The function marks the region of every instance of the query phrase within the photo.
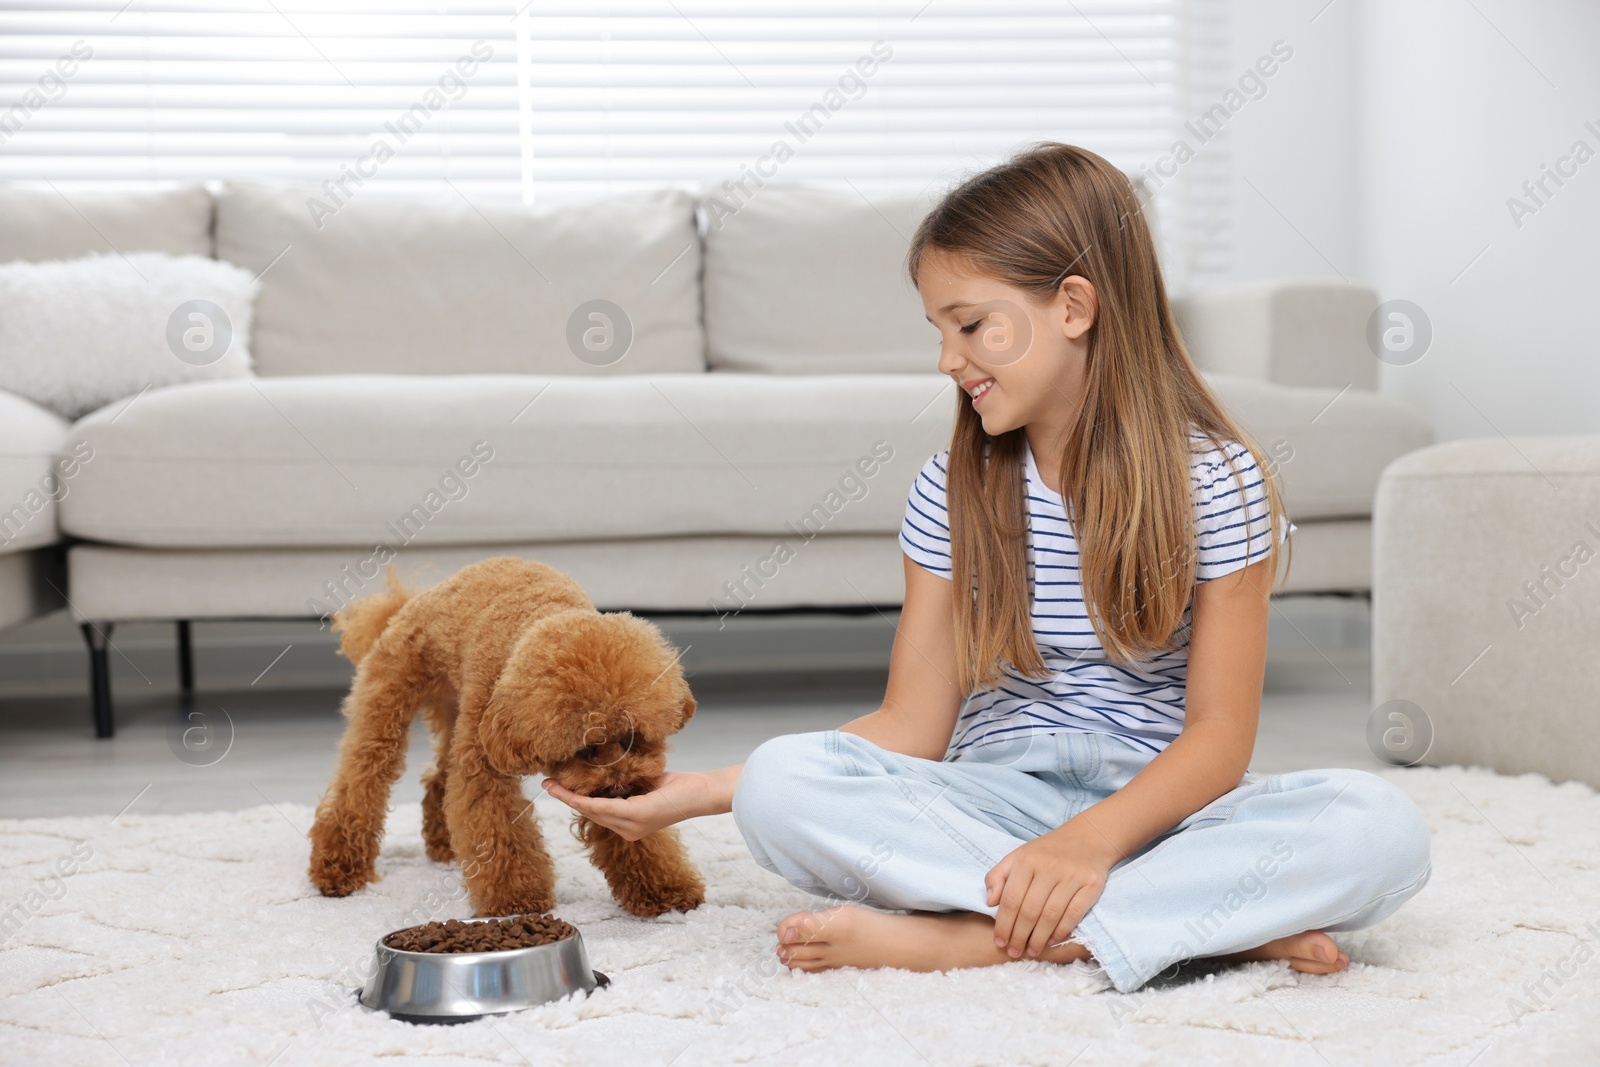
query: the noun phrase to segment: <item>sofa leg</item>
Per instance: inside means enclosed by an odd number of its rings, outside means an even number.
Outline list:
[[[194,676],[191,634],[191,625],[189,620],[178,620],[176,624],[177,632],[177,652],[180,687],[183,694],[192,694],[194,687]]]
[[[109,647],[109,636],[114,624],[85,622],[80,626],[89,647],[92,707],[96,737],[102,739],[112,737],[114,732],[111,686],[108,655]]]

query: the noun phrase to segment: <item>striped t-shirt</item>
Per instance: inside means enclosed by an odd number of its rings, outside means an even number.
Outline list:
[[[998,685],[972,694],[964,704],[947,757],[974,746],[1040,732],[1079,731],[1115,734],[1156,753],[1177,737],[1183,723],[1193,597],[1175,634],[1178,646],[1129,668],[1109,662],[1085,612],[1078,570],[1078,550],[1062,497],[1045,486],[1030,448],[1025,450],[1029,527],[1027,557],[1033,635],[1051,676],[1033,681],[1005,670]],[[1239,476],[1237,481],[1222,452],[1196,429],[1190,438],[1197,443],[1191,465],[1196,533],[1196,582],[1215,579],[1260,560],[1267,554],[1267,498],[1262,473],[1241,443],[1226,442]],[[906,555],[926,569],[949,580],[952,576],[948,519],[945,496],[948,451],[931,457],[918,474],[909,495],[899,540]],[[1298,528],[1290,521],[1279,542]]]

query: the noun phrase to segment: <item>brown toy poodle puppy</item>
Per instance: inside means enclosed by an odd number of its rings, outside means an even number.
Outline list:
[[[359,667],[342,710],[348,721],[335,778],[320,803],[312,831],[311,880],[325,896],[345,896],[373,880],[391,787],[402,772],[411,721],[422,710],[432,731],[436,763],[424,776],[424,835],[428,857],[441,863],[460,858],[470,903],[482,917],[549,911],[555,903],[554,870],[520,778],[542,772],[578,794],[623,797],[650,790],[664,772],[668,737],[684,725],[696,708],[674,652],[655,625],[627,613],[599,613],[576,581],[544,564],[499,556],[469,565],[435,588],[415,594],[401,587],[390,567],[387,591],[351,604],[335,617],[342,653]],[[692,909],[704,901],[704,885],[673,829],[631,842],[580,815],[578,833],[621,907],[640,917]]]

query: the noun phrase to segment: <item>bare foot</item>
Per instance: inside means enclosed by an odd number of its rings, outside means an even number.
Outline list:
[[[1345,969],[1349,966],[1349,958],[1326,933],[1313,930],[1277,939],[1252,949],[1215,957],[1230,962],[1238,962],[1262,960],[1287,960],[1292,969],[1311,974],[1326,974]]]
[[[923,972],[1017,962],[994,944],[994,918],[977,912],[890,914],[847,905],[822,910],[797,912],[780,921],[777,928],[779,960],[792,969],[811,972],[840,967],[894,967]],[[1061,964],[1091,958],[1087,949],[1078,943],[1046,948],[1038,959]]]

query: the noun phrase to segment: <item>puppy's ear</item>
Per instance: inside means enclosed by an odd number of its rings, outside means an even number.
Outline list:
[[[500,773],[526,775],[546,769],[551,764],[570,757],[583,744],[572,732],[569,701],[563,699],[563,677],[553,669],[548,652],[552,634],[559,629],[558,616],[546,618],[528,628],[517,641],[496,679],[478,727],[479,738],[489,764]]]
[[[479,739],[489,765],[502,774],[529,775],[546,770],[550,764],[569,757],[581,745],[573,743],[560,723],[542,710],[544,705],[538,690],[514,684],[497,684],[479,722]]]
[[[502,668],[480,724],[479,734],[490,764],[505,774],[529,774],[574,756],[580,749],[626,736],[641,724],[622,696],[647,691],[651,675],[661,673],[654,660],[640,652],[649,636],[640,620],[573,610],[548,616],[531,625],[519,639]]]

